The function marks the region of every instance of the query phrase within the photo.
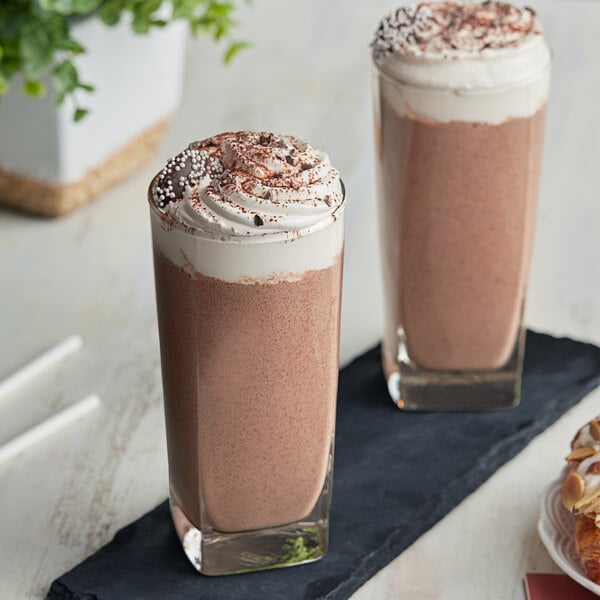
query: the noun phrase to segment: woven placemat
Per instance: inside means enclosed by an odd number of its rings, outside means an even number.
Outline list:
[[[600,348],[580,342],[529,332],[527,341],[521,406],[506,411],[473,413],[408,413],[398,410],[389,399],[381,369],[379,349],[375,347],[342,370],[340,377],[330,548],[325,558],[316,563],[284,569],[225,577],[205,577],[197,574],[184,556],[174,532],[166,502],[116,534],[113,541],[52,584],[49,598],[76,600],[174,600],[178,599],[243,600],[263,599],[310,600],[315,599],[344,600],[431,527],[539,434],[600,383]]]

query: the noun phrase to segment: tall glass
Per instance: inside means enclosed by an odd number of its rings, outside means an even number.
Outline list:
[[[191,563],[203,574],[214,575],[266,569],[313,561],[323,556],[327,548],[337,384],[344,203],[325,222],[298,232],[293,240],[283,232],[249,237],[231,235],[220,239],[199,231],[192,232],[166,218],[150,200],[169,465],[171,509],[178,536]]]
[[[390,395],[400,408],[418,410],[489,409],[511,407],[519,402],[525,333],[523,315],[534,230],[550,69],[548,64],[531,79],[497,87],[459,89],[451,87],[410,85],[375,66],[374,74],[376,151],[379,213],[385,301],[385,326],[382,349],[384,370]],[[456,61],[449,67],[460,68]]]

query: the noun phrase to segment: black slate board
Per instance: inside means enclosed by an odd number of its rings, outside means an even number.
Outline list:
[[[474,413],[406,413],[397,409],[388,397],[380,365],[379,348],[372,349],[341,371],[340,380],[330,550],[324,559],[316,563],[279,570],[225,577],[205,577],[197,574],[184,556],[174,532],[166,502],[116,534],[113,541],[52,584],[49,599],[88,600],[159,600],[194,599],[226,600],[281,599],[290,600],[345,599],[459,503],[539,434],[600,383],[600,348],[575,341],[528,332],[521,406],[506,411]],[[570,441],[570,431],[564,441],[565,449]]]

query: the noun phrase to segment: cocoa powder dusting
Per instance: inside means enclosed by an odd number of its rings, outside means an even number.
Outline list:
[[[408,6],[402,6],[382,20],[376,32],[372,45],[375,61],[379,60],[390,54],[397,53],[412,56],[420,56],[427,53],[435,53],[451,56],[461,53],[475,53],[488,49],[499,49],[518,45],[529,35],[541,35],[543,31],[535,10],[527,6],[522,8],[509,3],[492,0],[484,2],[463,3],[454,1],[440,2],[421,2]]]

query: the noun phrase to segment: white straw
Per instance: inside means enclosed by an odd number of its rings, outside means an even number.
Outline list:
[[[25,450],[60,430],[94,410],[100,406],[100,398],[96,395],[90,395],[50,417],[14,438],[2,446],[0,446],[0,464],[13,458]]]
[[[45,371],[50,369],[80,349],[82,345],[82,339],[77,335],[72,335],[40,355],[23,367],[0,383],[0,400],[31,380],[40,375]]]

